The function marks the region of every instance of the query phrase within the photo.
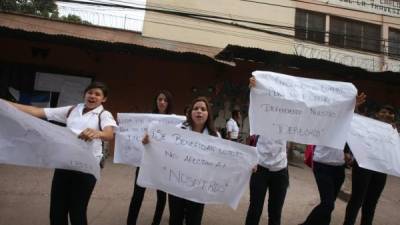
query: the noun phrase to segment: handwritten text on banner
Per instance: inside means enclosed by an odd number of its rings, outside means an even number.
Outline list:
[[[170,126],[159,126],[158,124],[152,123],[149,128],[150,143],[146,145],[138,180],[138,184],[142,186],[161,190],[179,197],[202,203],[227,204],[233,208],[236,208],[243,193],[248,184],[250,177],[252,168],[257,164],[257,153],[255,148],[219,138],[190,131]]]
[[[119,125],[119,127],[116,133],[115,146],[114,162],[119,163],[126,164],[134,166],[140,166],[143,150],[144,149],[141,141],[147,129],[149,124],[153,121],[157,121],[162,124],[166,124],[177,125],[185,120],[184,116],[153,114],[125,113],[118,113],[117,118]]]
[[[348,144],[360,167],[396,176],[400,177],[400,140],[398,132],[389,124],[385,123],[356,114],[355,114],[352,121],[348,139]]]
[[[85,142],[77,138],[77,135],[67,128],[52,124],[48,122],[31,116],[18,110],[4,101],[0,100],[0,163],[38,167],[47,168],[58,168],[79,171],[92,174],[98,179],[100,176],[100,168],[98,162],[93,154],[91,142]]]
[[[358,90],[350,83],[300,78],[272,72],[256,71],[252,73],[256,79],[256,87],[251,89],[250,96],[249,120],[252,134],[259,134],[274,139],[279,139],[297,142],[307,144],[312,144],[328,146],[334,148],[343,149],[355,106],[355,98]]]

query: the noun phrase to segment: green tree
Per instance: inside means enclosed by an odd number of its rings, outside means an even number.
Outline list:
[[[0,0],[0,10],[6,11],[19,12],[21,13],[35,15],[47,18],[58,19],[79,23],[90,24],[89,22],[81,20],[80,16],[71,15],[59,17],[58,7],[54,0]]]
[[[85,24],[91,24],[90,22],[83,20],[78,16],[76,15],[68,14],[68,16],[64,16],[60,17],[60,19],[71,22],[73,22]]]
[[[17,5],[17,1],[13,0],[1,0],[0,3],[0,10],[9,11],[17,11],[18,6]]]

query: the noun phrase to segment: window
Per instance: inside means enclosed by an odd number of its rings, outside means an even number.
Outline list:
[[[313,41],[313,42],[324,43],[325,39],[325,15],[323,14],[302,10],[297,9],[296,11],[295,20],[295,37],[299,39]]]
[[[335,46],[346,48],[356,49],[375,52],[381,52],[381,26],[377,25],[336,17],[331,17],[330,25],[330,29],[329,44]]]
[[[390,57],[400,58],[400,30],[392,29],[394,28],[389,28],[389,41],[388,45],[389,49],[388,52]]]

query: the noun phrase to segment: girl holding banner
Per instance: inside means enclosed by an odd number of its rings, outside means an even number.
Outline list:
[[[301,225],[329,225],[331,220],[331,214],[335,207],[335,202],[345,179],[345,152],[349,152],[349,145],[346,143],[344,150],[331,148],[325,146],[317,145],[314,150],[312,168],[319,192],[320,202],[310,213],[306,219]],[[365,102],[366,94],[362,93],[356,97],[356,108]]]
[[[102,141],[111,141],[114,137],[114,129],[117,125],[111,113],[104,110],[102,104],[107,101],[108,90],[107,86],[100,82],[93,82],[84,90],[84,103],[73,106],[69,106],[56,108],[40,108],[14,103],[10,103],[18,109],[33,116],[63,123],[75,133],[79,134],[78,138],[88,141],[93,142],[93,154],[100,164],[103,155],[102,150]],[[52,182],[50,206],[50,225],[68,225],[68,214],[72,225],[87,225],[87,207],[92,192],[96,183],[96,179],[93,175],[71,170],[59,169],[55,169]]]
[[[209,103],[207,99],[203,97],[197,97],[192,103],[189,108],[186,121],[178,126],[184,129],[193,130],[191,131],[202,133],[206,135],[219,136],[215,129],[212,114],[212,110]],[[200,225],[203,216],[204,204],[199,203],[195,202],[169,194],[168,199],[170,214],[169,225],[183,225],[183,221],[185,220],[187,225]],[[149,138],[147,134],[142,140],[143,144],[149,144]]]
[[[146,188],[137,185],[137,180],[140,168],[141,167],[137,167],[136,172],[134,186],[134,190],[132,198],[130,203],[127,221],[127,225],[136,225],[138,216],[144,196]],[[161,114],[172,114],[173,106],[172,96],[170,92],[165,90],[162,90],[157,93],[154,100],[153,109],[152,113]],[[166,193],[160,190],[157,190],[157,201],[155,213],[153,218],[152,225],[159,225],[161,221],[163,213],[166,203]]]
[[[280,140],[272,140],[258,135],[254,135],[250,137],[251,145],[256,146],[259,154],[259,161],[256,172],[252,174],[250,182],[250,203],[247,214],[245,225],[258,225],[259,223],[262,212],[267,189],[269,189],[268,212],[268,224],[273,225],[281,225],[281,215],[286,195],[287,189],[289,185],[289,176],[287,166],[286,141]],[[249,87],[255,87],[256,81],[254,77],[251,77]]]
[[[359,210],[362,206],[361,225],[372,225],[373,220],[376,207],[381,194],[385,186],[386,182],[387,175],[383,173],[359,167],[356,161],[354,161],[352,171],[352,191],[350,199],[346,208],[346,212],[344,221],[344,225],[354,225]],[[394,107],[387,105],[383,105],[385,106],[381,106],[375,114],[376,119],[393,125],[395,120]]]

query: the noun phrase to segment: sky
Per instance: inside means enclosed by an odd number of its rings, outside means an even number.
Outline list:
[[[142,31],[143,25],[144,15],[145,11],[143,10],[126,9],[111,7],[98,6],[94,6],[70,3],[62,2],[57,2],[59,12],[60,16],[66,16],[69,14],[73,14],[81,17],[81,19],[85,20],[95,25],[117,28],[140,32]],[[79,0],[82,1],[101,3],[116,4],[132,6],[139,7],[144,7],[146,3],[146,0]]]

